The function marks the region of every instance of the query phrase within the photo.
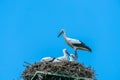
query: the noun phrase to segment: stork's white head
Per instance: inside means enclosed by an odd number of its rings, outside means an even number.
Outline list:
[[[65,56],[69,55],[70,57],[70,55],[67,50],[68,49],[63,49],[64,56]]]
[[[59,37],[63,34],[65,33],[64,29],[61,29],[61,30],[58,36]]]

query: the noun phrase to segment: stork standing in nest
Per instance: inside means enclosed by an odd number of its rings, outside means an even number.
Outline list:
[[[56,59],[52,62],[64,62],[68,61],[68,58],[69,54],[67,50],[68,49],[63,49],[63,56],[62,56],[55,58]]]
[[[65,29],[62,29],[59,34],[58,37],[61,37],[59,36],[63,34],[65,41],[68,45],[74,49],[74,51],[75,57],[77,62],[78,58],[77,50],[85,50],[91,52],[92,52],[91,48],[89,48],[86,44],[79,40],[70,38],[66,36],[66,34],[64,30]]]

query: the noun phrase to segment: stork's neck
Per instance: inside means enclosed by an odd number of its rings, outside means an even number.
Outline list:
[[[66,33],[64,31],[63,35],[65,39],[66,37]]]
[[[68,56],[65,52],[64,55],[64,57],[67,57]]]
[[[70,56],[70,61],[74,61],[75,60],[71,57]]]
[[[64,59],[67,60],[68,60],[68,55],[66,54],[64,54]]]

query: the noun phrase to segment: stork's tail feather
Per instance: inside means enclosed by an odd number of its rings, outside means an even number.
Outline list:
[[[90,52],[92,52],[92,49],[89,47],[87,46],[83,46]]]
[[[82,42],[81,44],[72,44],[77,47],[79,48],[77,49],[86,50],[90,52],[92,52],[91,48],[86,45]]]

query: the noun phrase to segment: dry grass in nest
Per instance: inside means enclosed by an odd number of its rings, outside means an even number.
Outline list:
[[[35,63],[26,67],[26,68],[23,72],[22,76],[24,80],[30,80],[32,78],[36,71],[51,72],[52,73],[63,74],[71,76],[82,77],[90,78],[95,79],[94,72],[91,68],[92,67],[86,67],[82,64],[81,63],[67,62],[53,62],[55,63],[51,62],[38,62],[36,63]],[[57,80],[56,78],[55,80]]]

